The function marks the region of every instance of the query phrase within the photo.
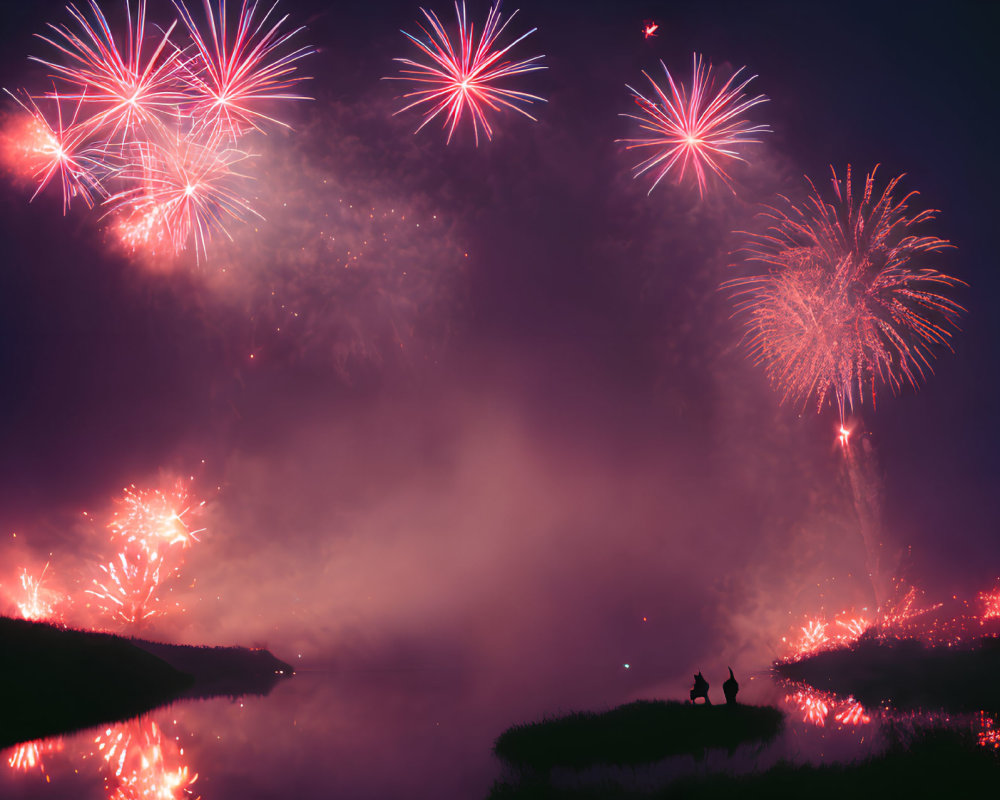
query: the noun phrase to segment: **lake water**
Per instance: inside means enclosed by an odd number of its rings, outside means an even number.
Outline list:
[[[520,676],[475,675],[443,667],[414,670],[304,671],[276,686],[269,695],[178,702],[131,721],[108,725],[3,751],[0,763],[0,797],[10,800],[25,798],[154,798],[168,800],[199,796],[207,800],[251,800],[255,798],[436,798],[483,798],[503,769],[490,752],[494,737],[509,725],[568,710],[605,708],[640,697],[679,697],[679,688],[641,681],[624,669],[612,675],[566,681]],[[744,748],[735,754],[711,753],[703,760],[676,759],[622,776],[631,783],[657,785],[677,774],[690,771],[765,769],[780,758],[808,761],[850,760],[884,746],[885,715],[850,702],[774,683],[767,673],[741,677],[741,701],[776,703],[788,713],[782,737],[766,747]],[[568,783],[581,778],[566,774]]]

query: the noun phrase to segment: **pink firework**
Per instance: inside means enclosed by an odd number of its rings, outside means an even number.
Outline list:
[[[985,624],[988,620],[993,620],[1000,619],[1000,583],[995,588],[986,592],[980,592],[978,596],[979,601],[982,607],[982,611],[980,617],[981,624]]]
[[[204,0],[207,33],[203,33],[181,0],[172,0],[192,38],[196,56],[185,61],[184,74],[190,109],[197,130],[208,129],[211,138],[222,137],[234,142],[249,129],[262,130],[262,124],[269,123],[289,127],[285,123],[264,112],[262,108],[273,101],[304,100],[309,98],[287,91],[306,77],[296,74],[297,62],[315,51],[307,46],[282,54],[282,50],[303,28],[279,32],[288,16],[272,19],[277,2],[256,21],[257,0],[243,0],[234,33],[228,29],[226,0],[218,0],[217,11],[213,11],[210,0]]]
[[[19,577],[23,593],[20,599],[16,601],[17,610],[23,619],[36,621],[50,621],[55,619],[55,607],[62,599],[58,593],[48,588],[43,588],[43,583],[50,564],[46,563],[37,578],[30,574],[27,568],[23,568]]]
[[[727,161],[745,161],[738,148],[744,145],[761,143],[757,135],[769,131],[768,126],[751,124],[743,116],[753,107],[768,100],[764,95],[747,98],[743,90],[756,76],[740,79],[743,67],[732,75],[716,93],[710,65],[705,66],[700,55],[694,53],[692,83],[689,91],[683,84],[678,85],[662,61],[670,90],[669,95],[648,73],[643,72],[655,92],[652,100],[631,86],[627,86],[641,111],[641,115],[622,114],[638,122],[641,129],[649,134],[641,138],[621,140],[628,150],[642,149],[653,153],[633,169],[636,178],[648,172],[655,176],[649,193],[676,167],[677,181],[682,181],[689,170],[694,173],[700,196],[704,196],[709,174],[715,174],[732,190],[731,180],[725,168]]]
[[[850,166],[843,184],[833,172],[834,203],[826,203],[810,181],[812,194],[800,208],[786,199],[784,209],[769,207],[763,215],[772,222],[765,234],[751,234],[743,250],[748,261],[765,265],[766,273],[723,283],[732,290],[738,312],[746,316],[745,342],[755,362],[764,366],[770,380],[783,397],[804,406],[814,396],[819,411],[828,397],[834,396],[843,422],[845,406],[874,399],[878,385],[887,385],[895,392],[905,384],[915,387],[929,373],[936,348],[947,347],[963,308],[946,296],[946,291],[963,282],[930,268],[917,268],[913,262],[932,259],[953,245],[939,237],[914,235],[913,228],[934,218],[933,209],[910,215],[907,206],[915,191],[898,198],[894,195],[902,175],[890,181],[880,195],[875,192],[875,169],[866,177],[860,198],[854,197]]]
[[[158,553],[137,549],[125,549],[113,560],[98,566],[104,576],[94,579],[93,588],[86,591],[97,599],[98,605],[105,614],[115,622],[138,629],[151,618],[165,614],[167,610],[158,592],[162,583],[177,573],[179,567],[172,563],[168,564]]]
[[[127,0],[125,6],[128,19],[128,32],[124,49],[119,46],[104,15],[94,0],[90,0],[93,23],[73,5],[66,7],[80,29],[78,33],[66,25],[49,25],[53,37],[39,35],[40,39],[55,47],[69,61],[66,65],[35,57],[31,58],[48,67],[54,76],[77,88],[79,93],[67,96],[85,101],[97,111],[85,122],[91,132],[102,131],[107,140],[128,141],[139,135],[138,131],[146,127],[158,127],[171,115],[176,116],[178,103],[182,96],[178,76],[182,53],[168,41],[176,21],[166,30],[148,58],[143,57],[143,46],[146,35],[146,1],[138,0],[134,20]]]
[[[158,800],[177,800],[193,796],[191,786],[199,777],[184,763],[184,750],[173,740],[165,736],[155,722],[148,718],[139,718],[106,728],[94,741],[98,753],[106,765],[105,785],[111,800],[136,800],[140,798],[154,798]]]
[[[137,489],[134,484],[125,489],[122,498],[117,501],[118,508],[108,526],[114,541],[121,545],[136,545],[149,552],[156,552],[160,549],[177,545],[185,547],[198,540],[196,535],[204,529],[191,529],[190,521],[204,505],[204,501],[196,503],[190,498],[185,480],[177,479],[169,489]]]
[[[63,116],[63,100],[56,92],[51,96],[55,109],[55,121],[51,123],[32,97],[27,97],[25,102],[8,92],[26,113],[26,117],[14,125],[17,129],[10,132],[10,151],[5,155],[14,168],[27,173],[37,185],[32,200],[56,179],[62,190],[64,214],[68,212],[73,198],[79,198],[90,208],[94,207],[96,197],[107,196],[98,177],[107,172],[105,160],[98,148],[90,144],[84,126],[77,123],[82,102],[78,101],[70,118],[66,121]]]
[[[108,199],[118,220],[118,231],[122,241],[130,248],[178,254],[192,244],[198,260],[204,255],[211,237],[217,233],[228,237],[227,224],[257,215],[250,206],[245,193],[250,178],[237,171],[237,166],[249,157],[241,151],[203,143],[193,136],[177,136],[164,145],[148,142],[135,147],[135,154],[123,177],[129,187]]]
[[[423,105],[424,121],[417,127],[417,132],[438,116],[443,115],[443,127],[448,129],[447,139],[449,143],[464,113],[468,112],[477,147],[480,127],[490,141],[494,132],[486,116],[486,109],[498,112],[509,109],[537,121],[523,106],[546,101],[538,96],[499,86],[500,81],[546,68],[538,62],[544,55],[518,61],[504,60],[509,51],[537,29],[532,29],[506,46],[498,46],[498,40],[517,12],[502,22],[499,3],[490,9],[477,44],[473,27],[468,21],[464,2],[455,4],[459,31],[457,48],[434,12],[421,9],[431,29],[418,22],[424,35],[423,39],[402,31],[430,60],[428,64],[404,58],[393,59],[405,66],[398,75],[387,79],[408,81],[427,88],[419,88],[403,96],[409,103],[395,113],[399,114]]]

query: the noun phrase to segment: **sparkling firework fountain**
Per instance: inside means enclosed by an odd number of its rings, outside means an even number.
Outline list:
[[[256,0],[243,0],[231,31],[224,0],[215,7],[205,0],[206,35],[181,0],[171,0],[183,23],[160,27],[147,23],[146,0],[126,4],[127,32],[122,43],[94,0],[86,10],[68,6],[72,24],[52,25],[39,39],[56,50],[56,56],[31,59],[47,68],[54,91],[16,99],[24,115],[6,130],[8,161],[20,151],[27,155],[27,170],[36,186],[33,198],[58,177],[65,211],[76,197],[89,206],[104,197],[115,231],[126,248],[174,256],[191,246],[200,262],[213,234],[228,235],[228,225],[254,215],[248,199],[249,180],[236,166],[248,157],[236,145],[241,137],[270,123],[287,127],[275,114],[274,105],[304,98],[288,90],[305,78],[297,73],[298,61],[313,51],[306,47],[290,50],[287,44],[301,29],[283,32],[286,17],[277,17],[274,4],[260,16]],[[191,43],[174,41],[186,30]],[[63,106],[75,102],[71,114]]]
[[[500,86],[509,78],[546,68],[538,63],[544,55],[518,61],[503,60],[509,51],[537,29],[531,29],[506,46],[498,46],[498,40],[517,13],[516,11],[503,22],[499,3],[491,7],[478,42],[475,41],[473,26],[468,22],[464,2],[455,4],[459,32],[457,48],[434,12],[421,9],[431,29],[418,22],[424,38],[401,31],[431,62],[421,63],[405,58],[394,59],[404,66],[399,75],[386,78],[411,82],[420,87],[402,97],[409,102],[395,114],[400,114],[419,106],[424,106],[424,118],[417,132],[441,114],[449,143],[464,113],[469,114],[477,147],[480,127],[490,141],[494,132],[486,116],[486,109],[497,112],[509,109],[537,121],[523,106],[546,101],[541,97]]]
[[[108,526],[117,553],[112,559],[99,565],[102,575],[93,581],[93,588],[86,591],[95,597],[101,610],[117,624],[138,630],[151,618],[165,614],[168,607],[160,595],[168,581],[179,573],[183,562],[182,552],[195,541],[200,530],[192,530],[187,523],[205,503],[191,504],[184,481],[177,480],[170,490],[140,490],[130,486],[118,502],[118,509]]]
[[[648,73],[643,72],[653,88],[655,99],[650,99],[631,86],[627,86],[641,111],[641,115],[622,114],[639,123],[640,129],[651,134],[642,138],[620,140],[628,150],[641,149],[652,154],[634,168],[634,178],[650,172],[654,178],[649,193],[676,167],[677,182],[683,181],[688,170],[694,173],[700,196],[705,196],[708,174],[715,174],[732,190],[731,179],[724,166],[728,161],[744,161],[737,147],[762,142],[756,135],[770,131],[767,126],[751,124],[743,117],[751,108],[768,100],[762,94],[748,99],[742,91],[756,76],[740,79],[743,68],[734,73],[715,93],[711,65],[705,66],[700,55],[694,53],[692,80],[690,90],[678,84],[662,62],[670,90],[667,94]]]
[[[890,181],[880,195],[875,190],[875,170],[866,176],[860,197],[855,197],[850,166],[843,182],[832,174],[834,203],[826,202],[810,180],[811,195],[800,207],[783,198],[783,207],[768,207],[763,215],[771,223],[764,234],[750,234],[742,250],[747,262],[764,266],[761,274],[725,282],[746,325],[744,341],[755,363],[763,365],[770,380],[784,400],[804,407],[814,397],[818,412],[829,398],[835,399],[840,419],[840,439],[854,502],[868,555],[868,568],[879,607],[884,599],[880,561],[878,480],[869,443],[854,444],[844,413],[867,400],[874,406],[877,391],[886,385],[895,392],[905,385],[915,387],[929,374],[936,349],[948,346],[962,308],[946,296],[946,291],[963,282],[915,262],[931,259],[953,246],[945,240],[912,232],[918,225],[933,220],[936,211],[928,210],[910,215],[908,205],[915,192],[896,197],[901,176]]]

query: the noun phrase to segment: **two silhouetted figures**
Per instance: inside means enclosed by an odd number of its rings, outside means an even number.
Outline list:
[[[708,695],[710,685],[700,672],[694,676],[694,684],[690,691],[690,697],[692,704],[699,697],[704,699],[706,705],[712,705]],[[739,690],[739,685],[735,678],[731,666],[729,669],[729,678],[723,682],[723,690],[726,700],[727,705],[731,706],[736,704],[736,697]]]

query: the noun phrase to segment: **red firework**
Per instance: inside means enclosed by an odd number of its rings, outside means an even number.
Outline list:
[[[234,142],[249,129],[260,130],[264,122],[288,127],[286,123],[264,113],[260,108],[273,101],[309,99],[286,91],[305,78],[295,74],[296,62],[315,51],[308,47],[301,47],[281,56],[280,51],[303,27],[284,33],[278,32],[288,15],[272,21],[276,3],[256,22],[255,17],[258,7],[256,0],[243,0],[234,33],[227,28],[226,0],[219,0],[216,12],[208,0],[204,0],[207,34],[203,34],[182,0],[172,0],[192,38],[197,56],[185,61],[184,74],[191,113],[197,130],[208,129],[211,138],[222,137]]]
[[[493,130],[486,117],[486,109],[499,112],[506,108],[538,121],[522,107],[536,101],[545,102],[543,98],[523,92],[500,87],[498,83],[514,76],[545,69],[543,65],[537,63],[544,55],[518,61],[502,60],[511,49],[537,29],[532,29],[504,47],[497,46],[497,41],[517,12],[502,22],[499,3],[491,7],[478,42],[475,41],[473,26],[467,22],[464,0],[461,5],[455,3],[459,32],[457,49],[434,12],[421,9],[431,30],[418,23],[424,35],[424,40],[402,31],[432,62],[424,64],[405,58],[393,59],[409,68],[400,70],[401,75],[386,79],[409,81],[428,88],[418,89],[403,96],[409,103],[395,114],[426,104],[423,122],[417,127],[416,132],[443,113],[443,127],[448,129],[447,139],[448,143],[466,110],[472,122],[475,143],[478,147],[480,126],[489,140],[493,138]]]
[[[934,218],[934,209],[908,215],[908,203],[916,191],[898,198],[894,195],[902,175],[890,181],[880,195],[875,193],[875,170],[867,175],[860,199],[854,196],[849,165],[843,185],[833,171],[834,204],[825,202],[810,180],[811,195],[800,208],[784,198],[785,208],[768,207],[763,215],[772,222],[765,234],[751,234],[743,250],[747,261],[765,265],[765,273],[726,282],[723,287],[732,289],[737,311],[747,317],[745,342],[756,364],[763,364],[769,378],[785,399],[804,405],[814,396],[820,411],[827,397],[834,396],[843,422],[845,408],[869,399],[874,403],[878,385],[888,385],[895,393],[905,384],[915,387],[928,375],[936,348],[947,347],[963,308],[942,293],[964,282],[930,268],[917,268],[913,262],[928,259],[953,246],[943,238],[914,235],[911,229]]]
[[[162,146],[151,141],[135,147],[135,153],[122,176],[129,187],[108,199],[118,219],[118,233],[123,243],[130,248],[178,254],[192,243],[198,260],[206,253],[208,243],[216,232],[229,237],[227,226],[232,221],[259,215],[249,206],[245,192],[248,177],[237,171],[237,165],[249,157],[243,151],[205,144],[193,136],[177,136]]]
[[[654,99],[648,98],[631,86],[627,86],[641,111],[641,115],[622,114],[638,122],[642,130],[651,134],[642,138],[620,140],[628,150],[640,148],[652,150],[652,155],[634,167],[634,178],[650,172],[654,177],[650,193],[673,168],[678,167],[677,181],[681,182],[689,169],[694,172],[700,196],[705,194],[708,174],[714,173],[732,190],[731,180],[723,165],[728,161],[745,161],[735,147],[762,142],[756,134],[770,132],[766,125],[752,125],[744,117],[747,111],[768,99],[761,94],[748,99],[742,91],[757,76],[751,76],[737,82],[744,68],[739,69],[715,93],[711,65],[705,66],[700,55],[694,53],[692,82],[690,90],[676,83],[665,64],[661,61],[670,89],[669,95],[647,72],[642,72],[650,82],[655,93]]]
[[[97,112],[85,122],[91,132],[102,131],[108,141],[118,138],[123,142],[134,139],[145,126],[159,127],[169,115],[176,115],[178,103],[182,96],[179,83],[180,50],[169,43],[169,38],[177,21],[170,25],[149,57],[143,58],[146,23],[146,0],[138,0],[135,18],[128,17],[128,33],[124,49],[116,43],[108,22],[94,0],[89,0],[94,23],[73,5],[66,7],[80,28],[79,34],[66,25],[48,25],[54,34],[52,38],[40,35],[40,39],[53,46],[69,59],[69,66],[35,57],[31,59],[48,67],[56,77],[79,89],[79,94],[69,96],[97,107]],[[126,13],[131,9],[126,1]]]
[[[82,102],[77,103],[69,120],[64,120],[62,100],[56,92],[51,97],[55,106],[55,120],[54,124],[42,113],[34,99],[28,96],[25,102],[8,91],[9,95],[25,110],[27,116],[9,130],[10,151],[5,157],[17,171],[25,173],[37,184],[32,200],[51,182],[57,179],[62,191],[64,215],[68,211],[74,198],[79,198],[90,208],[94,207],[96,197],[106,195],[99,178],[107,169],[102,153],[88,142],[85,127],[76,123]]]

